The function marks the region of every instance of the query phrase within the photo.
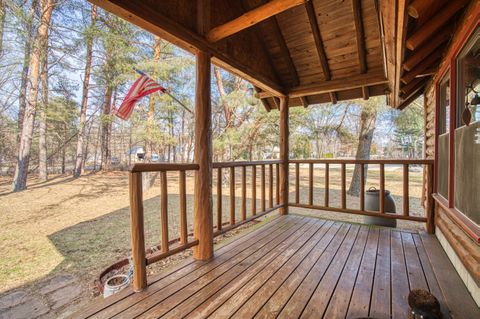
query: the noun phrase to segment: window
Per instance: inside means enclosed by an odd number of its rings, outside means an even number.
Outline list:
[[[437,192],[448,200],[449,167],[449,134],[450,112],[450,83],[449,70],[440,82],[438,89],[439,104],[438,125],[439,134],[438,141],[438,171],[437,169],[438,179]]]
[[[457,91],[458,98],[457,107],[458,111],[456,115],[458,124],[458,127],[469,123],[465,123],[468,118],[467,112],[470,113],[470,123],[480,121],[480,40],[480,30],[478,27],[457,58],[457,70],[458,86]]]
[[[441,80],[439,88],[439,102],[440,106],[439,113],[439,134],[449,133],[450,113],[450,82],[449,71],[447,71],[447,75]]]
[[[480,118],[480,28],[476,29],[456,59],[457,72],[456,99],[456,110],[455,115],[457,128],[454,135],[455,152],[454,179],[454,207],[476,224],[480,224]]]

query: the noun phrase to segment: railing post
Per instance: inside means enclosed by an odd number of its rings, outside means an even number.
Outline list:
[[[407,164],[403,164],[403,215],[408,217],[409,213],[409,165]]]
[[[217,229],[218,231],[222,230],[222,169],[218,167],[217,172]]]
[[[234,225],[235,223],[235,209],[236,205],[235,196],[235,190],[236,186],[235,181],[235,167],[231,165],[230,170],[230,225]]]
[[[161,189],[161,219],[160,217],[161,223],[161,249],[162,253],[168,252],[169,248],[168,222],[168,200],[167,171],[160,171]]]
[[[131,212],[131,233],[132,255],[134,271],[133,274],[133,288],[136,292],[141,291],[147,287],[146,268],[145,243],[144,234],[143,194],[142,191],[142,172],[129,172],[129,179],[130,208]]]
[[[187,209],[186,190],[186,173],[183,169],[179,173],[179,194],[180,216],[180,242],[183,246],[188,243]]]
[[[325,192],[324,190],[324,205],[325,207],[329,207],[329,163],[325,163],[325,173],[324,178],[325,178],[324,183],[325,187],[324,185]]]
[[[213,229],[212,196],[212,150],[211,127],[211,100],[210,96],[211,66],[211,58],[209,54],[199,50],[196,57],[196,89],[195,122],[195,162],[200,166],[195,175],[194,226],[194,233],[199,242],[193,249],[193,257],[198,260],[207,260],[213,257]]]
[[[379,210],[381,214],[384,214],[385,212],[385,178],[384,163],[380,164],[380,186],[379,205]]]
[[[426,231],[431,234],[435,234],[435,219],[434,221],[435,208],[433,199],[432,195],[433,191],[433,176],[434,168],[432,164],[425,165],[426,173],[426,182],[427,186],[426,197],[426,208],[425,206],[427,220],[426,227]]]
[[[280,98],[280,142],[279,140],[280,148],[280,161],[281,159],[280,168],[280,204],[283,205],[280,209],[280,214],[284,215],[288,214],[288,199],[289,189],[288,191],[289,184],[288,180],[289,170],[289,123],[288,96]]]

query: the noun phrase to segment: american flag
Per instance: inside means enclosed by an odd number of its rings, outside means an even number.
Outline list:
[[[143,97],[158,91],[165,93],[166,89],[144,74],[140,74],[142,75],[137,79],[132,87],[129,91],[119,108],[113,112],[116,116],[126,121],[130,116],[133,110],[136,103]]]

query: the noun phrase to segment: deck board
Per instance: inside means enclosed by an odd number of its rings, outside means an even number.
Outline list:
[[[429,289],[441,302],[445,318],[457,311],[448,298],[462,299],[462,305],[472,308],[473,302],[456,274],[450,274],[446,280],[455,289],[456,297],[445,291],[445,279],[440,279],[436,270],[451,269],[452,265],[436,265],[432,263],[446,263],[444,254],[435,238],[431,236],[394,229],[372,227],[300,216],[291,215],[280,217],[216,250],[213,260],[204,262],[189,260],[177,267],[149,279],[149,287],[139,294],[127,289],[111,297],[96,303],[71,317],[76,318],[282,318],[354,318],[364,316],[379,318],[405,318],[408,313],[407,297],[410,289],[417,288]],[[476,316],[479,307],[467,311]]]

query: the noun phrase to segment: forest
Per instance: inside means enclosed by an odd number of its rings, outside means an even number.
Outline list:
[[[0,174],[13,177],[12,191],[20,191],[26,189],[28,177],[34,176],[44,182],[53,174],[71,174],[76,178],[86,171],[123,169],[138,159],[139,150],[145,154],[144,161],[188,162],[193,160],[194,117],[188,110],[194,109],[195,61],[193,55],[83,0],[56,1],[52,0],[0,0]],[[423,133],[423,108],[418,100],[402,113],[387,107],[383,97],[362,100],[293,108],[290,115],[290,157],[299,158],[345,157],[410,158],[422,157]],[[278,157],[278,111],[267,112],[257,98],[250,83],[215,66],[212,71],[212,92],[214,161],[256,160]],[[185,108],[168,95],[153,94],[138,103],[131,118],[126,122],[113,115],[138,75],[134,69],[142,70],[167,89]]]

